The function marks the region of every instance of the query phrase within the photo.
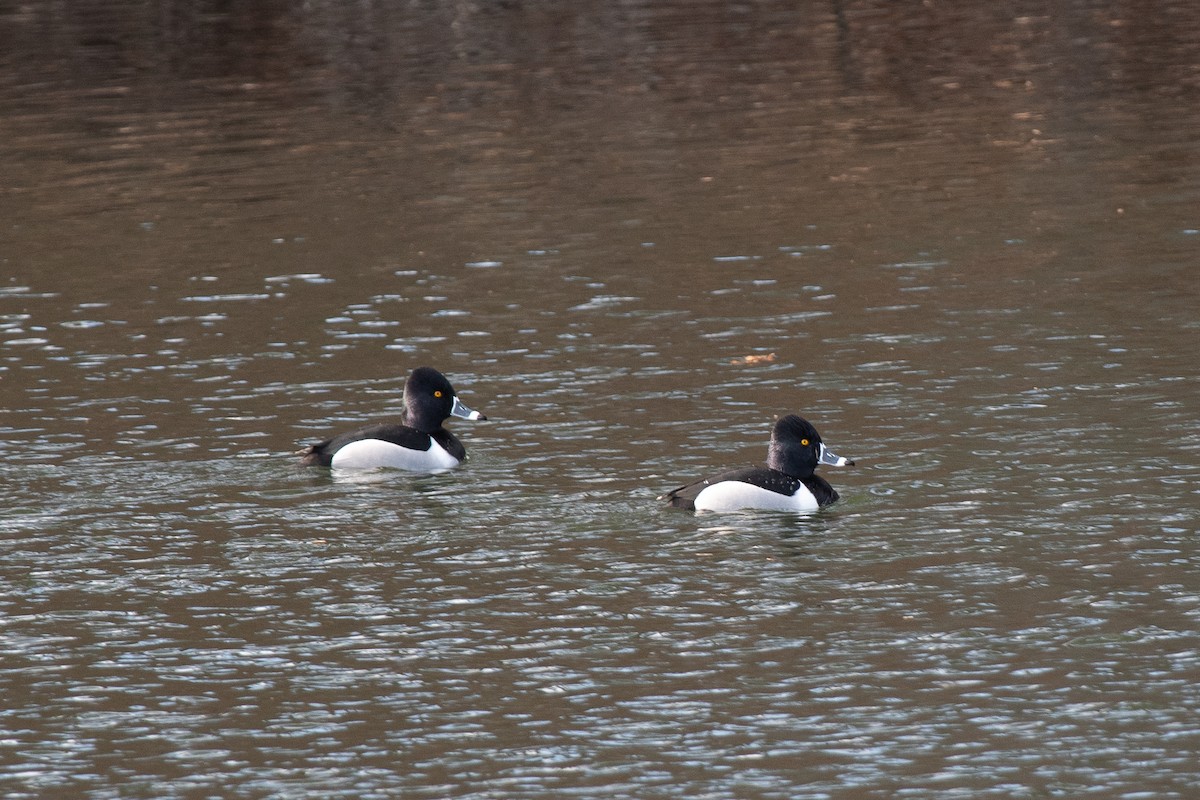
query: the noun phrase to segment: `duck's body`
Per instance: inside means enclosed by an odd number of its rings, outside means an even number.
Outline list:
[[[484,420],[485,416],[466,407],[457,397],[449,381],[438,371],[428,367],[415,369],[406,382],[404,390],[405,411],[403,424],[391,423],[375,424],[335,436],[301,450],[302,462],[306,465],[350,469],[393,468],[419,472],[436,472],[454,468],[466,457],[465,447],[443,424],[451,415],[473,420]]]
[[[665,498],[671,506],[692,510],[731,511],[750,508],[808,513],[839,500],[839,494],[821,477],[814,472],[818,463],[840,466],[853,465],[853,461],[837,456],[825,447],[814,427],[800,416],[788,415],[777,421],[772,434],[768,462],[765,466],[751,466],[728,471],[684,485],[668,493]]]
[[[364,469],[386,467],[423,472],[430,472],[451,469],[459,464],[466,456],[465,448],[455,436],[445,429],[431,433],[426,433],[405,425],[382,423],[339,435],[309,447],[304,453],[304,464],[337,468]]]
[[[729,511],[747,508],[801,512],[812,512],[839,499],[838,493],[822,478],[814,474],[803,480],[764,466],[748,466],[728,471],[681,487],[666,495],[672,506],[696,510]]]

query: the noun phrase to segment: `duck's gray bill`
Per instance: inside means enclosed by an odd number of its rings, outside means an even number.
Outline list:
[[[834,466],[854,466],[853,461],[837,455],[830,450],[822,443],[820,447],[819,463]]]
[[[487,420],[486,416],[479,412],[472,410],[460,401],[457,396],[455,396],[450,415],[470,420]]]

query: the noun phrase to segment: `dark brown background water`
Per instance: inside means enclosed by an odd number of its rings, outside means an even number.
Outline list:
[[[0,787],[6,797],[480,798],[1191,797],[1200,778],[1197,336],[1200,236],[1200,12],[1190,3],[549,3],[0,3],[0,605]],[[403,376],[417,364],[438,365],[490,423],[455,425],[472,458],[453,475],[334,477],[297,469],[289,451],[317,436],[395,411]],[[655,496],[701,473],[763,457],[771,419],[790,410],[807,414],[857,469],[827,472],[844,501],[819,515],[689,515],[661,510]]]

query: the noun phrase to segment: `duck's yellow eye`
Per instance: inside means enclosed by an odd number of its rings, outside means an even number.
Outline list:
[[[437,398],[441,398],[443,395],[442,391],[438,390],[435,390],[434,395]]]
[[[802,446],[808,446],[810,441],[806,438],[802,438],[801,441]]]

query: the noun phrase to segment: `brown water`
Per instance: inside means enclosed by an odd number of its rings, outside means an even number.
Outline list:
[[[1189,3],[955,4],[939,3],[278,3],[0,4],[0,581],[0,785],[6,798],[891,798],[1192,797],[1200,780],[1200,583],[1196,344],[1200,326],[1200,13]],[[404,375],[420,363],[438,366],[489,423],[454,423],[471,459],[452,475],[338,477],[297,468],[290,451],[315,438],[395,411]],[[773,418],[803,412],[857,469],[824,471],[844,499],[819,515],[693,515],[661,509],[655,497],[702,473],[762,458]]]

